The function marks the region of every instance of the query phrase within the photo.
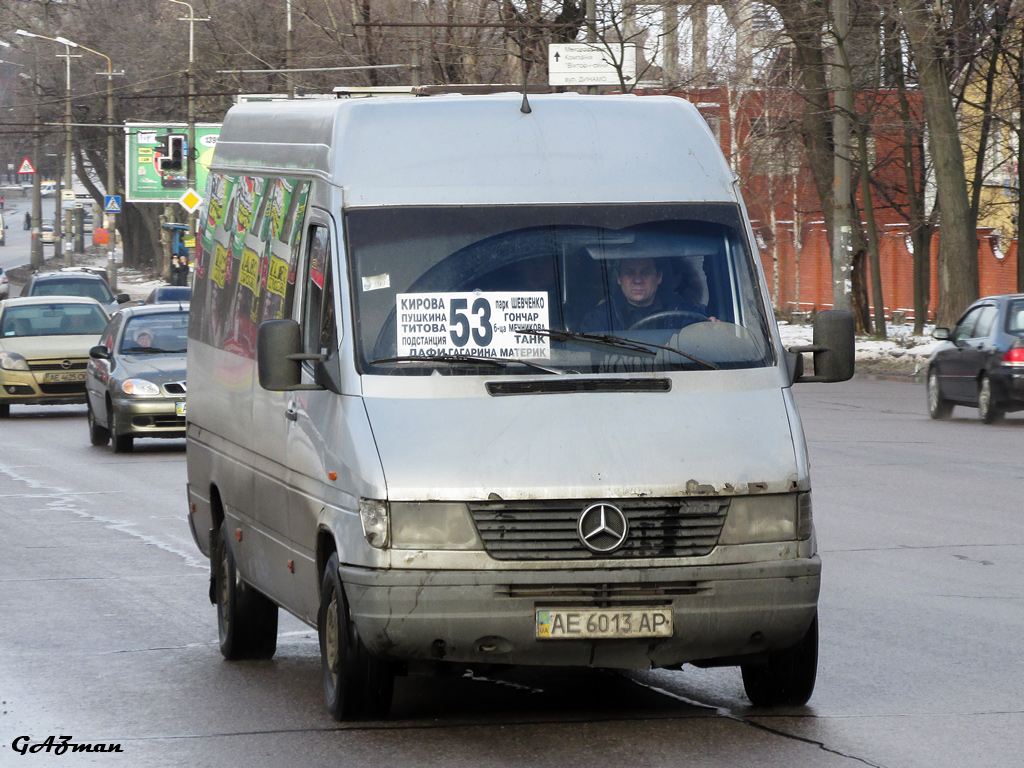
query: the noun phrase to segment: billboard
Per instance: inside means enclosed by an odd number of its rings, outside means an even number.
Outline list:
[[[125,182],[126,202],[140,203],[151,202],[178,202],[187,188],[188,165],[188,130],[186,124],[170,123],[126,123],[126,177]],[[201,195],[206,185],[208,169],[221,128],[221,124],[197,123],[195,127],[197,149],[196,190]]]

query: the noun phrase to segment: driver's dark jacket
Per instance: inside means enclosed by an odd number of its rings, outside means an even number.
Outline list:
[[[645,318],[660,312],[675,311],[691,312],[704,315],[704,310],[699,306],[684,299],[677,294],[668,294],[658,293],[650,306],[632,306],[619,291],[615,291],[610,301],[600,304],[589,311],[580,322],[579,332],[603,333],[626,330]],[[654,322],[648,328],[682,328],[693,321],[677,316]]]

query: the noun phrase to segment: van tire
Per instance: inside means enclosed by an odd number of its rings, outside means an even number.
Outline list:
[[[818,620],[816,614],[805,636],[791,648],[770,652],[766,663],[740,665],[745,692],[752,704],[759,707],[802,706],[811,698],[815,685],[818,650]]]
[[[90,437],[90,443],[94,446],[106,446],[110,440],[110,432],[108,428],[100,425],[96,419],[91,403],[87,402],[87,419]]]
[[[338,721],[369,718],[378,719],[386,717],[391,707],[395,674],[390,664],[372,655],[362,641],[354,624],[351,620],[339,572],[338,554],[333,552],[326,565],[323,579],[318,624],[324,688],[328,712]]]
[[[240,579],[228,537],[227,523],[222,520],[211,564],[213,571],[220,650],[225,659],[232,660],[255,659],[271,659],[276,651],[278,620],[278,608],[273,602]]]

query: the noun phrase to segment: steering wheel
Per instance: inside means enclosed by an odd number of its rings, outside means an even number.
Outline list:
[[[688,319],[691,323],[708,321],[707,317],[697,312],[684,310],[669,310],[655,313],[641,319],[630,326],[627,330],[638,330],[658,321],[670,318]]]

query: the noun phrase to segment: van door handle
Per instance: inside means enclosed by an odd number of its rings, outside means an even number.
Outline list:
[[[295,408],[289,407],[285,412],[285,417],[289,420],[296,421],[298,417],[298,412]]]

